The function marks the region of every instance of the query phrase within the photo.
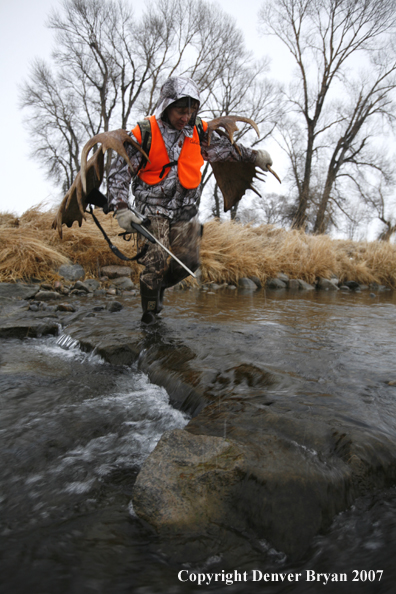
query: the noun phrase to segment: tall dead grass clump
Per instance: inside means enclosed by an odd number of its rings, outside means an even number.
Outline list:
[[[42,280],[53,280],[58,277],[56,271],[62,263],[77,263],[84,267],[87,277],[98,278],[102,267],[109,265],[126,265],[132,267],[133,275],[137,278],[142,267],[133,262],[123,262],[112,253],[107,243],[89,215],[80,228],[76,223],[70,228],[64,227],[62,241],[59,237],[58,233],[51,228],[55,213],[51,210],[43,211],[40,205],[26,211],[18,220],[18,228],[13,227],[13,219],[9,218],[9,224],[0,225],[0,281],[35,278]],[[106,216],[100,211],[96,215],[111,240],[126,256],[131,257],[136,254],[136,248],[133,241],[126,242],[118,236],[120,230],[118,225],[110,215]],[[1,222],[4,215],[0,215]]]
[[[298,231],[287,231],[283,229],[278,229],[270,225],[262,225],[256,228],[249,225],[243,226],[234,222],[219,223],[218,221],[211,221],[205,225],[201,252],[202,270],[203,278],[205,282],[225,280],[229,282],[237,282],[240,277],[256,276],[264,281],[280,272],[286,273],[289,277],[302,279],[313,283],[318,276],[329,277],[334,271],[336,267],[335,255],[331,248],[332,240],[326,236],[312,237]]]
[[[236,282],[239,278],[247,276],[255,276],[262,278],[276,272],[276,255],[268,242],[267,237],[258,235],[256,229],[248,225],[243,226],[233,221],[221,223],[216,220],[205,223],[201,249],[201,264],[202,278],[204,282]]]
[[[258,276],[263,283],[267,278],[276,276],[280,272],[286,273],[291,278],[298,278],[313,284],[318,277],[327,278],[337,276],[341,281],[352,280],[366,284],[377,282],[396,288],[396,246],[386,242],[358,242],[335,240],[326,235],[311,236],[297,230],[288,231],[268,225],[253,227],[249,225],[243,226],[234,222],[221,222],[214,220],[205,225],[201,251],[202,282],[236,282],[243,276]]]
[[[19,226],[19,220],[17,216],[12,213],[3,212],[5,213],[0,213],[0,229],[1,227],[10,228],[14,228]]]
[[[277,261],[278,271],[284,272],[291,278],[298,278],[312,284],[319,277],[330,278],[336,268],[336,261],[334,252],[332,249],[332,241],[327,235],[315,236],[310,236],[301,231],[293,230],[277,237],[274,243],[274,249],[277,254]]]
[[[365,284],[374,283],[384,284],[391,287],[396,288],[396,245],[384,241],[364,242],[355,242],[343,240],[336,240],[334,245],[337,252],[339,269],[339,276],[341,280],[345,280],[352,279]]]
[[[98,229],[90,215],[87,215],[87,220],[82,223],[81,229],[75,224],[70,228],[64,227],[63,232],[63,239],[60,240],[58,234],[51,230],[51,236],[50,241],[59,249],[74,263],[80,264],[85,270],[87,275],[97,279],[100,275],[100,269],[105,266],[111,265],[124,266],[129,266],[132,270],[132,276],[136,281],[142,269],[136,262],[128,262],[121,260],[113,254],[99,229]],[[133,257],[136,253],[136,246],[134,237],[129,243],[125,241],[117,235],[122,231],[111,215],[105,215],[100,211],[95,215],[111,241],[126,257]]]
[[[50,280],[54,280],[57,276],[55,271],[59,266],[69,262],[68,258],[37,237],[35,232],[19,228],[2,228],[0,231],[0,282],[23,280],[28,280],[32,278]]]

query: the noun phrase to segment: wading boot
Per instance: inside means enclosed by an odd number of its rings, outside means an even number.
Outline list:
[[[162,310],[163,306],[162,302],[163,298],[164,288],[162,288],[155,290],[150,290],[147,286],[140,283],[141,301],[143,314],[141,320],[144,323],[148,325],[155,323],[157,319],[156,313],[157,314]]]

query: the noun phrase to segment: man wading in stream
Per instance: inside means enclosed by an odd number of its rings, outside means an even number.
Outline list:
[[[149,231],[182,262],[193,272],[198,269],[200,240],[202,227],[197,218],[199,199],[201,195],[201,168],[205,161],[213,162],[241,162],[253,164],[266,172],[273,162],[266,151],[256,151],[238,144],[238,149],[224,133],[213,132],[208,143],[207,123],[197,117],[201,97],[196,85],[191,79],[179,77],[168,79],[163,86],[153,115],[137,125],[130,134],[131,138],[138,142],[148,154],[150,162],[146,160],[136,147],[128,144],[127,151],[133,171],[122,157],[118,156],[111,168],[108,178],[108,208],[113,211],[121,228],[128,232],[135,232],[130,223],[141,223],[140,219],[128,208],[129,187],[133,178],[132,189],[135,200],[134,208],[150,221]],[[140,288],[143,313],[142,322],[150,324],[156,321],[156,315],[162,310],[164,290],[175,285],[188,276],[188,272],[156,243],[150,243],[147,252],[138,262],[146,266],[140,277]],[[147,146],[148,137],[152,143]]]

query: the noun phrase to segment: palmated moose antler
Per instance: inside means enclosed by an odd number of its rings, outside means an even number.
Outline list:
[[[57,229],[60,237],[62,238],[62,225],[65,224],[70,228],[75,220],[81,226],[83,218],[86,221],[85,212],[88,204],[87,197],[93,189],[99,189],[103,179],[104,165],[104,154],[107,150],[112,149],[125,159],[130,168],[133,170],[124,143],[131,144],[140,151],[147,160],[149,160],[146,154],[138,143],[132,139],[126,131],[122,129],[98,134],[89,140],[83,148],[81,158],[81,170],[77,175],[72,185],[64,197],[52,224],[52,228]],[[87,163],[89,151],[97,144],[101,145]]]
[[[238,203],[248,189],[253,190],[257,195],[261,196],[257,189],[252,184],[254,178],[264,181],[264,178],[257,176],[258,171],[253,163],[224,161],[226,162],[216,162],[211,164],[217,183],[223,195],[224,203],[224,211],[226,212]],[[240,116],[221,116],[209,122],[207,131],[208,135],[208,145],[210,145],[212,132],[216,131],[227,136],[238,152],[240,153],[238,146],[234,141],[233,136],[235,132],[239,130],[235,122],[244,122],[250,124],[254,129],[260,138],[259,130],[256,123],[252,119]],[[271,168],[269,164],[266,164],[267,170],[271,173],[281,182],[280,178]],[[226,133],[219,129],[220,127],[224,128]]]

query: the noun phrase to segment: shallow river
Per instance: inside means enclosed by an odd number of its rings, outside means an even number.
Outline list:
[[[168,593],[213,591],[234,593],[251,592],[284,593],[327,592],[390,593],[396,591],[396,487],[358,500],[352,508],[336,517],[328,533],[316,537],[304,561],[292,566],[284,554],[263,541],[251,543],[237,567],[229,567],[221,550],[203,566],[191,567],[170,560],[166,544],[136,518],[131,502],[131,490],[140,467],[166,429],[183,427],[190,419],[171,406],[165,389],[151,384],[137,368],[111,366],[94,354],[84,354],[70,338],[63,334],[58,337],[1,340],[0,371],[0,591],[5,594]],[[268,334],[268,368],[312,383],[313,392],[332,382],[371,408],[371,421],[378,431],[396,436],[396,297],[394,293],[313,294],[238,294],[230,291],[216,293],[169,293],[164,313],[223,326],[246,332],[263,328]],[[238,571],[252,577],[255,568],[255,578],[267,572],[279,581],[225,584],[226,572]],[[215,584],[198,586],[197,578],[181,583],[177,574],[184,569],[219,574]],[[320,572],[347,577],[348,583],[317,580]],[[282,574],[302,575],[297,582],[280,582]]]

